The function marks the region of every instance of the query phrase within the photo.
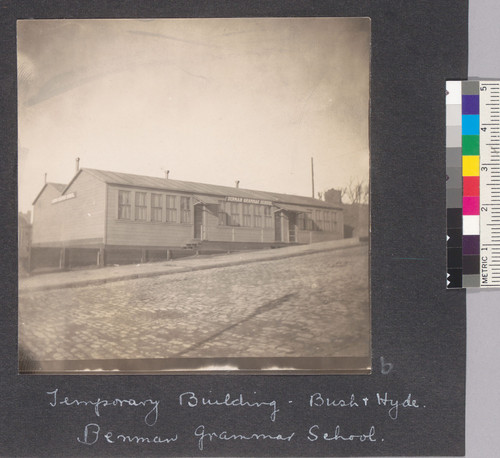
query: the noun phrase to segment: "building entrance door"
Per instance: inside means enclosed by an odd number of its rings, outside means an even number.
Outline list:
[[[295,243],[296,241],[296,230],[297,218],[297,214],[293,212],[289,212],[288,214],[289,234],[289,242],[291,243]]]
[[[275,222],[275,241],[277,242],[281,242],[282,240],[282,230],[281,215],[281,211],[276,211],[275,214],[274,218]]]
[[[197,239],[201,239],[202,232],[203,218],[203,205],[199,204],[195,204],[197,205],[194,205],[194,238]]]

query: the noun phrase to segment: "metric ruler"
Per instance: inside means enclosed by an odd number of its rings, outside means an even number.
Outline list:
[[[488,81],[447,81],[446,86],[446,197],[447,219],[447,288],[488,287],[500,287],[500,81]]]
[[[500,287],[500,81],[479,81],[480,115],[480,130],[479,134],[480,142],[480,255],[480,287]]]

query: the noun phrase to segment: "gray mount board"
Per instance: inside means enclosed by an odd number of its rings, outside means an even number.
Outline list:
[[[335,1],[294,1],[284,2],[176,2],[134,1],[83,2],[21,1],[3,3],[0,11],[1,31],[1,105],[3,124],[0,134],[3,232],[2,249],[1,391],[0,455],[5,456],[331,456],[463,455],[464,451],[465,379],[465,290],[446,291],[445,284],[445,80],[467,78],[467,2]],[[231,375],[158,376],[38,376],[17,374],[16,181],[16,20],[29,18],[226,17],[235,16],[364,16],[372,19],[371,120],[371,266],[373,374],[364,376],[253,376]],[[161,400],[159,419],[154,432],[141,425],[139,416],[126,414],[124,410],[107,410],[97,417],[88,410],[50,407],[47,393],[57,389],[64,395],[82,400],[124,398]],[[275,422],[264,419],[261,411],[208,408],[190,409],[179,405],[179,394],[188,391],[207,397],[224,398],[226,393],[276,401],[280,409]],[[103,437],[91,447],[75,440],[84,437],[84,425],[99,423],[104,431],[127,432],[138,435],[179,433],[179,440],[168,445],[108,443]],[[228,431],[296,434],[292,442],[206,439],[204,451],[200,451],[194,430],[203,424],[207,431]],[[333,397],[371,398],[367,408],[326,409],[309,407],[312,393]],[[377,394],[401,400],[416,399],[420,408],[401,408],[396,420],[373,401]],[[338,424],[348,434],[367,433],[373,425],[377,441],[322,440],[321,433],[328,431],[332,437]],[[308,431],[317,424],[317,441]]]

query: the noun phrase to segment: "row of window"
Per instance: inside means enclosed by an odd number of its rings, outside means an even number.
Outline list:
[[[148,196],[149,194],[151,212],[149,220],[153,222],[172,222],[191,223],[191,206],[190,197],[159,194],[135,191],[136,192],[119,190],[118,195],[118,219],[144,221],[148,221]],[[132,206],[132,194],[134,194],[134,201]],[[179,205],[180,212],[179,213],[177,205]],[[162,216],[165,212],[165,218]]]
[[[337,213],[332,211],[322,210],[315,210],[313,218],[313,212],[309,211],[305,213],[300,213],[297,218],[297,225],[299,230],[325,231],[334,232],[337,230]]]
[[[223,201],[219,201],[218,211],[219,225],[230,226],[258,227],[271,228],[273,227],[272,216],[272,210],[270,206],[230,202]]]
[[[273,228],[273,218],[272,207],[269,206],[219,201],[219,225],[236,226]],[[294,225],[296,224],[299,230],[320,231],[328,231],[333,232],[337,230],[337,213],[332,211],[324,210],[314,210],[314,216],[312,211],[297,214],[296,220],[291,219],[290,224]]]
[[[191,223],[191,198],[186,196],[167,195],[158,193],[150,193],[139,191],[132,191],[118,190],[118,219],[142,221],[182,223]],[[273,214],[271,206],[233,202],[227,202],[221,199],[218,204],[218,220],[220,226],[237,226],[263,228],[273,228]],[[315,210],[302,213],[298,213],[296,219],[292,224],[296,224],[299,230],[337,231],[337,212],[325,210]],[[148,218],[148,205],[151,211]]]

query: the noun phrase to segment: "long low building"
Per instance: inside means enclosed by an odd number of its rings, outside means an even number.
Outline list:
[[[50,267],[64,267],[93,264],[101,265],[128,262],[136,262],[168,258],[174,250],[203,246],[207,249],[253,249],[290,244],[304,244],[343,238],[343,216],[341,207],[318,199],[307,197],[160,178],[82,168],[67,185],[46,183],[34,201],[32,236],[32,268],[46,264]]]

